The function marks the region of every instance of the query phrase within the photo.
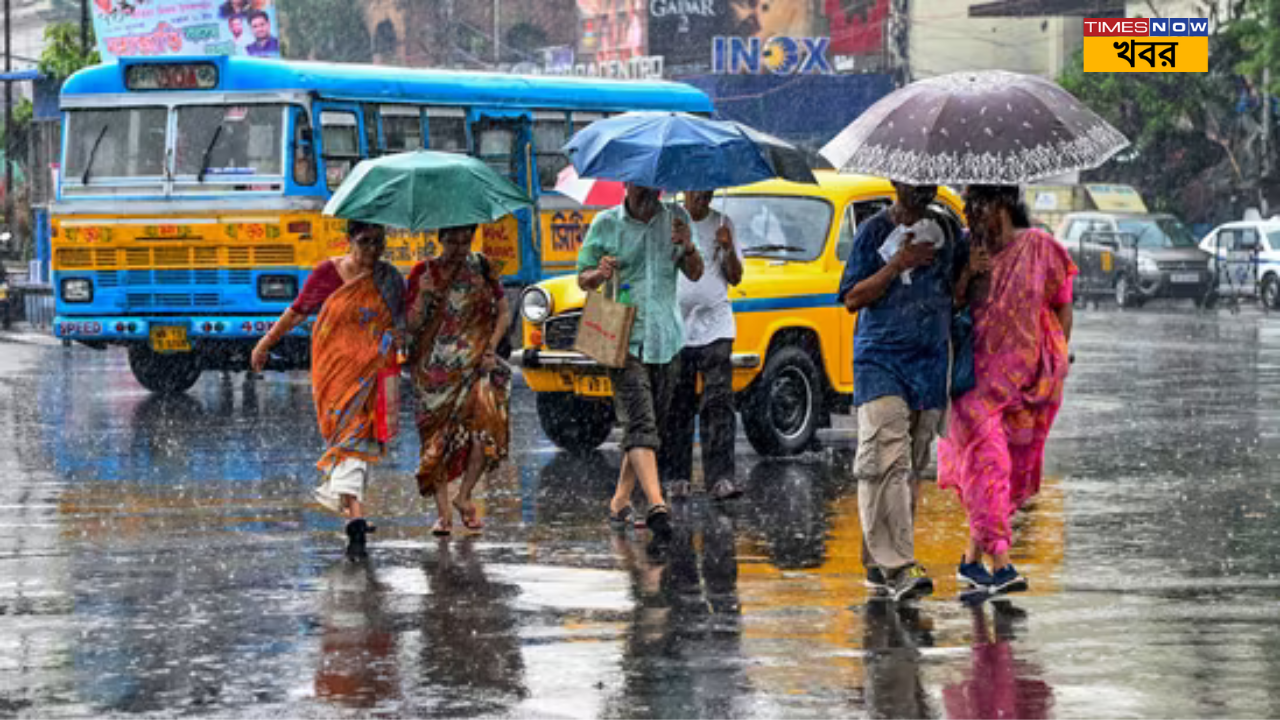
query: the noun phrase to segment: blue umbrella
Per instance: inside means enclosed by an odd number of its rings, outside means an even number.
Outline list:
[[[805,162],[781,161],[782,157],[803,157],[803,151],[773,137],[732,124],[675,112],[631,112],[595,122],[574,136],[564,149],[579,176],[627,182],[668,191],[710,190],[739,186],[777,177],[811,183],[817,183]]]

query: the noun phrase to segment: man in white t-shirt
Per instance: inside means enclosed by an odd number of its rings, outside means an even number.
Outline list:
[[[678,283],[678,298],[685,331],[685,346],[681,354],[680,373],[673,393],[660,454],[660,467],[673,499],[689,495],[692,474],[694,418],[700,416],[701,441],[705,486],[713,499],[726,500],[742,494],[735,482],[734,448],[736,427],[732,381],[732,356],[736,327],[727,288],[741,282],[743,271],[742,254],[734,239],[733,225],[727,217],[711,209],[713,191],[685,192],[685,207],[693,221],[693,235],[704,257],[708,259],[704,274],[697,282],[681,276]],[[697,377],[703,377],[702,409],[698,408]]]

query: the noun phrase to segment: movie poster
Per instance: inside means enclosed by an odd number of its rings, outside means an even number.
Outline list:
[[[275,7],[271,0],[94,0],[92,12],[95,30],[103,60],[119,57],[154,56],[238,55],[275,58],[280,56],[279,32]]]

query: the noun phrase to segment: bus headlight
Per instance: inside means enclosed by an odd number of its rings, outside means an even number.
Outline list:
[[[263,275],[258,278],[258,294],[261,300],[292,300],[297,294],[297,279],[291,276],[273,275]]]
[[[533,324],[539,324],[543,322],[550,316],[552,309],[552,301],[547,292],[541,288],[535,286],[526,289],[522,294],[520,303],[522,316],[529,322]]]
[[[61,286],[62,299],[67,302],[74,303],[84,303],[91,302],[93,298],[93,288],[92,284],[88,279],[80,278],[70,278],[62,281]]]

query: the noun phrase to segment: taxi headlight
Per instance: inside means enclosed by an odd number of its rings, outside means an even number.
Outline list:
[[[548,293],[540,287],[529,287],[523,292],[520,303],[522,316],[529,322],[533,324],[539,324],[545,321],[550,315],[552,311],[552,302]]]
[[[1138,263],[1138,268],[1140,273],[1147,274],[1158,274],[1160,270],[1159,266],[1154,259],[1147,257],[1140,257]]]
[[[67,302],[80,303],[84,303],[92,301],[93,297],[93,290],[91,282],[87,279],[81,278],[70,278],[62,281],[61,287],[63,300]]]

